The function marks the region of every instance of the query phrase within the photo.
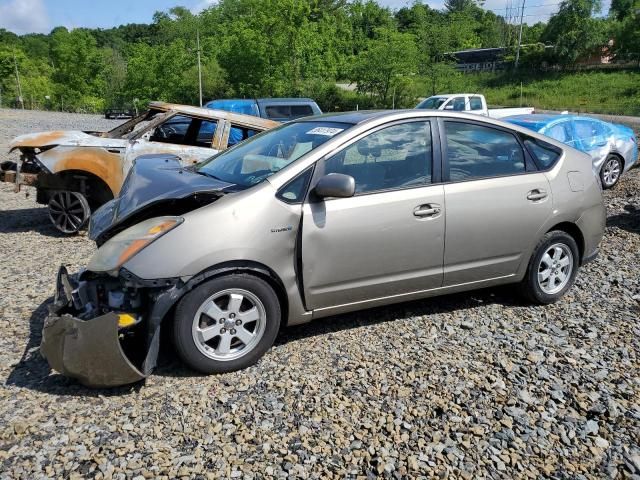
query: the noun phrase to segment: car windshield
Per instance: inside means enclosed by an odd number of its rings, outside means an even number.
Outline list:
[[[418,104],[417,109],[429,109],[436,110],[448,99],[445,97],[430,97]]]
[[[227,182],[246,187],[256,185],[338,134],[352,126],[345,123],[316,121],[318,122],[296,122],[286,124],[276,129],[268,131],[244,141],[237,146],[212,157],[198,166],[196,172]]]

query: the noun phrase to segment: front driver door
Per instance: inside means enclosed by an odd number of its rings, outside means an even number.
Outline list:
[[[181,163],[185,166],[196,164],[214,155],[218,151],[211,146],[217,129],[217,121],[182,115],[174,115],[162,123],[152,128],[132,141],[128,146],[125,158],[125,169],[129,168],[135,158],[142,155],[164,153],[176,155],[181,159]]]
[[[315,180],[325,173],[341,173],[353,176],[357,185],[355,197],[306,201],[303,208],[302,251],[302,265],[305,300],[309,310],[354,303],[440,287],[442,283],[442,267],[444,240],[444,193],[442,184],[433,184],[439,177],[439,167],[434,176],[433,159],[439,162],[439,149],[432,140],[431,122],[423,120],[396,124],[379,129],[347,144],[342,150],[318,164]]]

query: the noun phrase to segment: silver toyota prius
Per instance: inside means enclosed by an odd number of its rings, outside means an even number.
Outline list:
[[[574,283],[579,267],[596,256],[606,222],[600,183],[584,153],[527,129],[487,118],[449,112],[412,110],[334,114],[298,120],[253,137],[195,167],[184,168],[174,155],[138,157],[125,181],[120,196],[94,213],[89,232],[99,247],[85,269],[72,275],[62,266],[57,277],[56,297],[44,325],[41,351],[54,369],[93,387],[132,383],[146,377],[156,365],[161,330],[172,338],[179,357],[190,367],[206,374],[232,371],[250,366],[269,350],[281,327],[359,309],[514,282],[531,302],[546,304],[558,300]]]

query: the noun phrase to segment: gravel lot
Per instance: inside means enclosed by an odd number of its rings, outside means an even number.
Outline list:
[[[62,262],[73,270],[85,264],[94,248],[85,236],[62,238],[50,227],[45,210],[35,203],[34,195],[14,194],[10,185],[0,186],[0,292],[0,478],[150,478],[160,477],[233,478],[329,478],[419,477],[460,478],[640,478],[640,169],[636,168],[606,197],[609,219],[600,257],[581,271],[576,285],[559,304],[534,308],[521,302],[510,288],[490,289],[341,316],[286,330],[263,360],[246,371],[212,377],[195,376],[166,351],[157,372],[142,385],[111,390],[89,390],[50,371],[38,351],[43,317],[51,298],[55,271]],[[105,129],[116,124],[94,116],[0,110],[0,152],[12,136],[29,131],[64,128]]]

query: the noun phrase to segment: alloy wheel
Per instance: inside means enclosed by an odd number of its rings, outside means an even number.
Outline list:
[[[192,337],[199,351],[209,358],[220,361],[230,361],[241,357],[247,354],[255,348],[264,334],[266,325],[266,311],[264,305],[257,296],[247,290],[239,289],[228,289],[216,293],[205,300],[196,312],[192,325]]]
[[[78,232],[86,223],[90,217],[91,213],[90,208],[86,199],[83,195],[77,192],[67,191],[57,191],[51,195],[48,205],[48,211],[50,219],[56,228],[63,233],[70,234]]]
[[[605,185],[609,187],[614,185],[619,178],[621,169],[620,161],[616,157],[612,157],[607,159],[603,168],[603,181]]]
[[[573,254],[570,248],[566,245],[562,243],[556,243],[547,248],[538,265],[538,283],[543,292],[550,295],[560,292],[567,284],[570,281],[574,266]]]

